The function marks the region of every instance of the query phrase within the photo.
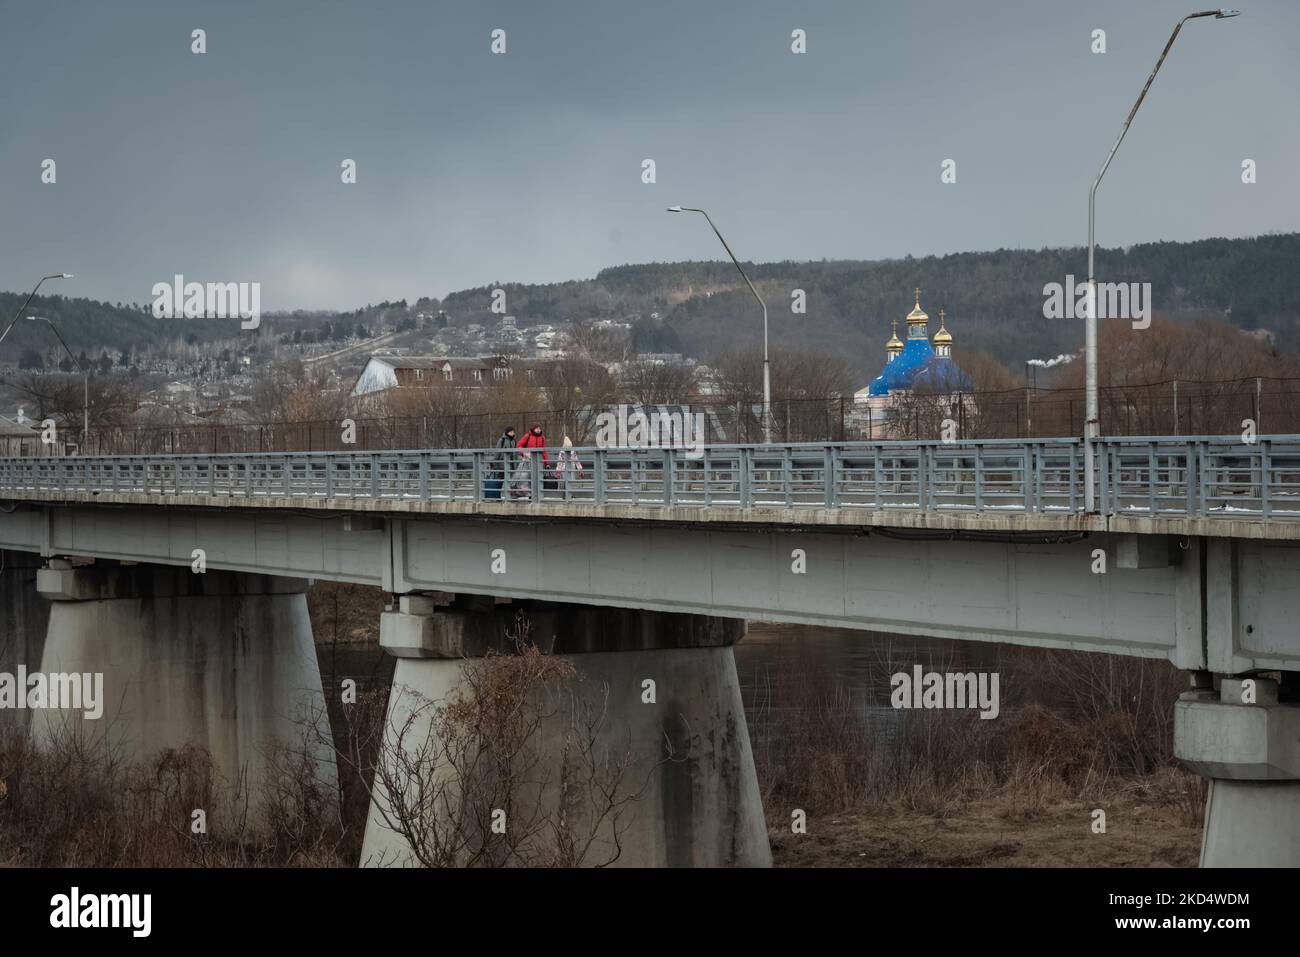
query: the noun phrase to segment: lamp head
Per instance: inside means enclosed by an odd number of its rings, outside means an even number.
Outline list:
[[[1221,9],[1215,13],[1215,19],[1223,19],[1235,17],[1240,15],[1240,11],[1234,10],[1223,10]]]
[[[672,212],[678,213],[683,211],[683,207],[679,205],[675,205],[667,208],[667,211]]]

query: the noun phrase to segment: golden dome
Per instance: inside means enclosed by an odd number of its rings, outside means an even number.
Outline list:
[[[952,344],[952,338],[944,326],[944,310],[941,309],[939,315],[941,324],[940,328],[933,338],[934,344]]]
[[[901,351],[904,347],[904,343],[896,336],[897,319],[892,322],[892,334],[886,346],[887,351]]]
[[[906,319],[909,324],[925,324],[928,320],[928,315],[920,308],[919,301],[920,290],[918,287],[915,291],[916,300],[914,308],[907,316]]]

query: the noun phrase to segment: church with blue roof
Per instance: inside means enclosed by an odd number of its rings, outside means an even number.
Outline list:
[[[874,413],[881,412],[890,404],[888,398],[914,392],[932,395],[952,396],[968,394],[974,389],[971,378],[952,358],[953,340],[945,325],[943,309],[939,312],[940,326],[932,341],[928,333],[928,316],[919,305],[920,291],[918,287],[913,310],[906,316],[907,338],[905,342],[897,337],[897,319],[893,324],[893,333],[886,344],[886,362],[879,375],[864,389],[855,394],[855,402],[869,405]]]
[[[907,316],[907,342],[898,340],[896,320],[893,334],[886,345],[886,365],[865,391],[868,397],[884,397],[894,393],[909,392],[915,389],[932,394],[969,393],[972,389],[972,380],[952,359],[952,337],[945,327],[944,312],[940,310],[940,328],[931,340],[928,334],[928,316],[921,308],[919,302],[920,290],[916,289],[915,307]]]

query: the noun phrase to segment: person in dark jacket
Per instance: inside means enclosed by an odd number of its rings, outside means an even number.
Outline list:
[[[485,499],[500,499],[506,473],[510,466],[510,456],[509,452],[502,451],[493,459],[492,468],[485,483]],[[495,447],[499,450],[511,450],[515,449],[516,435],[514,427],[507,427],[497,441]]]
[[[528,432],[517,443],[515,447],[524,451],[520,457],[514,476],[511,493],[513,497],[530,497],[531,487],[531,467],[529,459],[532,453],[528,450],[541,449],[542,465],[540,470],[543,474],[549,463],[549,457],[546,451],[546,442],[541,423],[534,423]]]

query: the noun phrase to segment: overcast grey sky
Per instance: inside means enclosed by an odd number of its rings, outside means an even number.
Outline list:
[[[1205,0],[1086,2],[1057,0],[778,2],[759,0],[530,0],[519,2],[276,0],[70,2],[66,0],[0,0],[0,289],[26,290],[46,271],[74,272],[62,294],[146,303],[152,284],[182,272],[191,281],[260,281],[263,309],[355,306],[501,281],[562,281],[628,262],[720,258],[722,251],[702,221],[662,212],[671,203],[706,206],[744,259],[886,258],[996,248],[1084,244],[1088,187],[1175,22]],[[1300,2],[1241,0],[1241,18],[1188,22],[1098,195],[1098,242],[1107,245],[1292,231],[1299,227]],[[807,31],[807,54],[791,54],[791,30]],[[1258,183],[1240,183],[1244,158],[1258,163]],[[357,161],[357,184],[339,181],[344,158]],[[506,55],[489,52],[494,28],[506,30]],[[940,183],[941,162],[956,160],[957,184]],[[194,28],[206,30],[207,54],[190,53]],[[57,184],[40,183],[44,158],[57,162]],[[657,162],[657,184],[640,182],[644,158]],[[1096,28],[1106,30],[1106,54],[1089,51]]]

